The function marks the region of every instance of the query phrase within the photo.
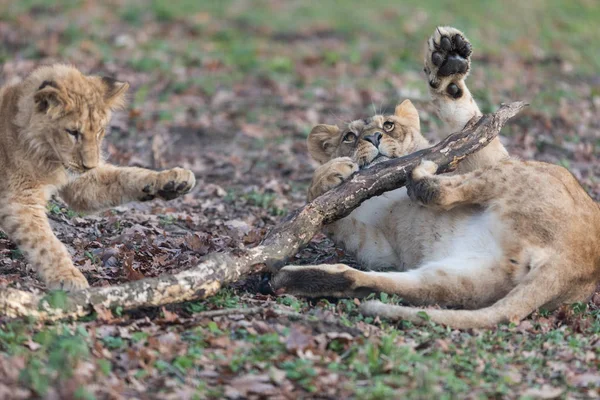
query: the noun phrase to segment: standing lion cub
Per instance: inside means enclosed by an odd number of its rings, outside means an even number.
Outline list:
[[[0,91],[0,226],[19,247],[49,288],[61,288],[65,290],[76,290],[88,287],[87,279],[73,264],[66,248],[53,234],[45,213],[47,200],[56,191],[75,211],[92,212],[132,201],[145,201],[155,198],[172,199],[190,191],[196,182],[192,171],[179,168],[158,172],[140,168],[119,167],[103,163],[101,152],[101,146],[112,111],[122,107],[128,84],[109,78],[84,75],[72,66],[54,65],[37,69],[21,83],[4,87]]]
[[[395,294],[414,306],[440,305],[459,309],[426,309],[432,321],[458,328],[488,327],[504,321],[521,320],[539,307],[554,308],[561,304],[582,301],[592,294],[600,279],[600,208],[564,167],[538,162],[523,162],[511,159],[497,137],[490,144],[461,163],[456,174],[435,176],[437,165],[426,161],[414,170],[408,186],[368,200],[346,217],[331,224],[326,228],[336,242],[355,254],[361,264],[372,271],[363,272],[342,264],[330,265],[286,266],[273,278],[272,286],[276,291],[308,296],[362,297],[376,291]],[[428,143],[420,133],[418,112],[408,100],[397,106],[394,115],[380,115],[352,122],[347,126],[317,125],[308,136],[308,148],[313,158],[323,164],[315,171],[309,192],[309,200],[340,184],[359,168],[370,163],[380,156],[397,157],[428,147]],[[471,46],[462,33],[454,28],[440,27],[428,41],[424,68],[434,103],[442,120],[453,130],[460,130],[471,118],[481,114],[464,81],[470,67]],[[361,305],[362,313],[419,322],[424,308],[387,305],[379,302],[366,302]],[[378,272],[392,268],[395,272]]]

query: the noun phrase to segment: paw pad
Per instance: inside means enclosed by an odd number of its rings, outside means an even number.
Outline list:
[[[145,185],[142,189],[142,194],[139,198],[140,201],[147,201],[152,200],[157,197],[167,200],[171,200],[189,192],[195,186],[195,179],[193,173],[190,171],[177,168],[171,170],[160,172],[157,178],[152,178],[152,182]]]
[[[434,52],[432,55],[432,62],[434,65],[439,67],[444,61],[444,55],[440,52]]]
[[[462,89],[461,89],[454,83],[450,83],[452,84],[449,84],[446,90],[448,94],[454,98],[460,98],[462,95]]]
[[[179,196],[188,192],[191,188],[191,184],[185,181],[179,183],[175,181],[169,181],[158,191],[158,195],[162,198],[166,200],[171,200]]]
[[[453,81],[455,76],[460,79],[467,73],[470,67],[470,58],[472,51],[471,45],[465,37],[459,31],[452,28],[439,28],[429,40],[429,54],[426,58],[425,69],[429,76],[429,84],[434,89],[438,89],[442,85],[444,78],[452,77]],[[448,95],[454,98],[462,97],[463,91],[455,82],[442,88]]]

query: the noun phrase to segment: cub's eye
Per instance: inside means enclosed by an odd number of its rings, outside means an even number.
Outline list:
[[[66,132],[70,135],[76,138],[77,138],[81,135],[79,131],[78,130],[74,130],[66,129]]]
[[[357,138],[356,134],[352,132],[349,132],[344,135],[343,140],[344,143],[351,143],[355,142]]]
[[[386,121],[383,125],[383,129],[387,132],[389,132],[393,130],[395,125],[394,124],[394,123],[390,121]]]

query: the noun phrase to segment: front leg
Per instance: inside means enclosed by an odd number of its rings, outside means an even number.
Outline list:
[[[12,204],[0,210],[0,226],[18,246],[23,253],[26,259],[34,268],[38,274],[50,289],[76,290],[83,289],[89,286],[85,277],[73,264],[69,253],[66,248],[56,237],[52,231],[45,212],[45,206],[31,201],[24,204]]]
[[[147,201],[156,198],[170,200],[189,192],[195,184],[195,177],[191,171],[180,168],[176,168],[160,172],[136,167],[119,167],[111,165],[102,165],[80,176],[61,189],[59,193],[72,209],[82,212],[92,212],[116,206],[133,201]]]
[[[385,272],[361,271],[342,264],[328,264],[284,267],[273,278],[271,285],[276,294],[288,294],[313,298],[324,297],[351,297],[363,298],[372,293],[384,293],[397,295],[410,304],[420,306],[437,304],[444,306],[475,308],[491,304],[510,291],[511,280],[492,258],[480,257],[471,257],[462,259],[451,259],[426,263],[418,268],[404,272]],[[476,269],[478,274],[472,274]]]
[[[482,113],[466,85],[465,80],[470,70],[472,49],[471,45],[463,33],[453,27],[438,27],[434,33],[427,42],[425,54],[424,70],[427,75],[428,83],[433,102],[439,117],[447,126],[449,132],[461,131],[473,118],[481,117]],[[484,149],[470,156],[458,166],[458,172],[465,173],[485,166],[492,165],[508,157],[508,153],[498,138],[494,138]]]
[[[510,191],[510,164],[506,163],[496,167],[476,170],[468,173],[450,176],[446,175],[435,175],[438,168],[437,164],[423,159],[421,164],[414,169],[407,183],[407,192],[411,200],[424,206],[439,210],[447,211],[460,206],[469,205],[484,205],[494,198],[499,199],[503,194]]]
[[[308,192],[308,201],[310,201],[324,193],[338,186],[346,180],[359,169],[358,164],[348,157],[338,157],[340,158],[335,158],[317,168],[314,173]]]

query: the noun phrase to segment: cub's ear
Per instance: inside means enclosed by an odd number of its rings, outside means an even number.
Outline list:
[[[401,119],[401,123],[406,126],[411,127],[420,132],[420,121],[418,111],[410,100],[406,99],[400,104],[396,106],[395,111],[395,116]]]
[[[109,77],[101,77],[101,80],[105,88],[105,92],[104,97],[105,101],[109,108],[113,110],[120,109],[124,108],[126,100],[125,94],[129,87],[129,84],[126,82],[121,82]]]
[[[44,81],[40,86],[34,96],[34,101],[38,112],[50,115],[52,119],[60,117],[66,110],[66,100],[62,95],[58,85],[53,81]]]
[[[312,129],[307,140],[307,144],[309,153],[313,158],[315,160],[322,164],[330,160],[331,156],[334,152],[336,143],[339,141],[340,129],[334,125],[318,124]]]

